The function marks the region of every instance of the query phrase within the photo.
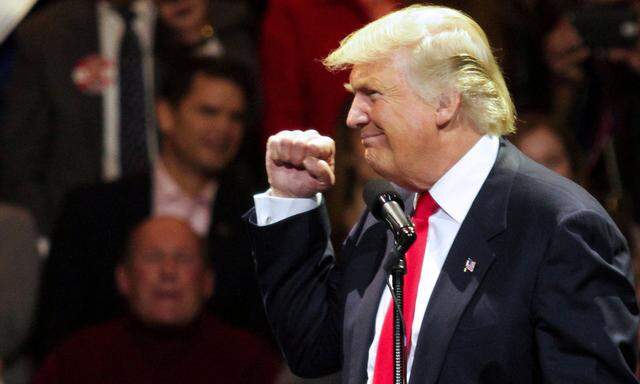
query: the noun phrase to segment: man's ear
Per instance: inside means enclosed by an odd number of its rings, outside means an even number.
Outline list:
[[[118,290],[121,295],[125,297],[128,297],[130,293],[130,284],[129,277],[127,273],[127,267],[120,263],[116,268],[115,273],[115,277]]]
[[[167,135],[174,129],[175,123],[174,108],[168,101],[163,99],[159,99],[156,103],[156,112],[158,125],[160,130],[163,135]]]
[[[441,93],[439,97],[438,104],[436,111],[436,123],[437,127],[441,129],[447,127],[449,123],[453,121],[457,115],[460,107],[461,101],[460,93],[452,90],[448,90]]]

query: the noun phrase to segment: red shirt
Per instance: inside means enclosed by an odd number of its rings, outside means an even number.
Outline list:
[[[283,129],[315,129],[324,134],[332,135],[350,97],[343,87],[344,83],[348,81],[348,71],[337,73],[329,73],[319,61],[337,48],[342,39],[368,22],[368,17],[362,8],[353,0],[273,0],[266,14],[263,28],[261,52],[263,83],[265,95],[265,118],[263,139]]]
[[[118,319],[78,332],[54,351],[46,360],[34,379],[33,384],[81,384],[91,383],[130,384],[197,383],[235,384],[272,383],[281,365],[274,352],[250,334],[225,325],[211,316],[206,316],[190,326],[179,330],[152,330],[128,318]]]

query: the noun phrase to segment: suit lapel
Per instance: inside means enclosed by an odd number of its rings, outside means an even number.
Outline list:
[[[383,223],[374,223],[363,235],[359,242],[357,251],[353,253],[354,260],[349,271],[350,275],[358,278],[354,282],[357,287],[348,290],[347,303],[347,311],[352,311],[353,315],[346,314],[345,318],[349,323],[345,324],[347,329],[352,331],[351,344],[348,349],[352,355],[348,358],[350,362],[349,382],[360,383],[366,381],[366,376],[369,348],[374,336],[376,315],[382,293],[385,286],[386,273],[383,268],[379,268],[382,257],[388,255],[393,245],[392,235]],[[370,260],[375,260],[374,264]]]
[[[420,378],[421,382],[432,384],[436,383],[445,360],[449,343],[464,311],[495,259],[490,240],[506,229],[506,211],[511,184],[517,165],[514,148],[508,142],[501,140],[499,153],[496,163],[473,203],[453,243],[442,269],[427,308],[421,327],[418,344],[415,352],[411,374],[412,378]],[[465,262],[469,258],[476,262],[473,272],[465,271]]]
[[[476,225],[472,220],[466,219],[455,240],[444,264],[432,295],[422,324],[411,373],[412,377],[427,377],[426,383],[435,383],[444,360],[450,339],[466,306],[472,297],[486,272],[490,267],[495,257],[482,234],[476,229]],[[473,272],[463,272],[465,261],[469,257],[476,261],[476,267]]]

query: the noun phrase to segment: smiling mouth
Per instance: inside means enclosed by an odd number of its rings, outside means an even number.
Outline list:
[[[383,139],[384,139],[385,136],[383,132],[372,132],[370,133],[365,133],[361,134],[361,139],[362,145],[366,148],[371,146]]]
[[[369,133],[362,133],[361,136],[361,140],[365,140],[371,138],[384,135],[384,133],[382,132],[371,132]]]
[[[179,292],[175,291],[168,290],[164,291],[156,291],[154,292],[154,296],[159,299],[166,300],[177,300],[180,296]]]

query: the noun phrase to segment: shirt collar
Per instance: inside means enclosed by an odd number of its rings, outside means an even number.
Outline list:
[[[464,156],[433,185],[429,192],[442,210],[458,223],[462,223],[479,191],[486,179],[496,160],[499,147],[499,140],[497,136],[484,135],[478,141]]]
[[[175,181],[167,171],[161,158],[158,158],[154,167],[154,174],[156,189],[156,193],[161,194],[165,199],[174,200],[184,197],[192,200],[200,204],[205,205],[210,204],[214,197],[217,190],[217,184],[212,180],[203,187],[196,196],[191,197],[185,192],[181,188]]]
[[[136,15],[136,19],[142,19],[146,22],[154,19],[156,15],[156,9],[152,0],[136,0],[130,5],[131,9]],[[99,7],[111,13],[117,14],[117,12],[110,3],[106,0],[101,0],[98,4]]]
[[[154,19],[156,14],[156,9],[152,1],[148,0],[138,0],[132,4],[132,10],[136,13],[137,17],[145,19],[147,21]]]

